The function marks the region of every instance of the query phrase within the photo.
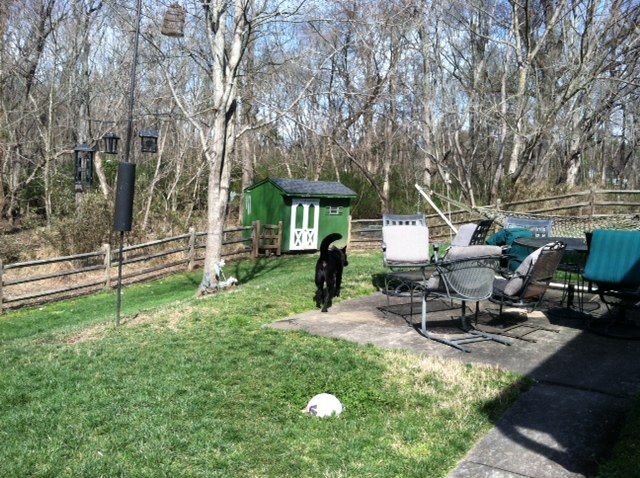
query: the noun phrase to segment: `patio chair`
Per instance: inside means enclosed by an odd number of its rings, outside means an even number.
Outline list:
[[[467,321],[466,310],[466,302],[475,302],[475,317],[476,323],[479,312],[479,302],[488,299],[492,293],[494,276],[499,264],[499,255],[500,248],[496,248],[499,254],[467,258],[451,261],[443,261],[436,264],[436,273],[426,282],[423,293],[421,322],[420,333],[430,339],[450,346],[465,352],[471,352],[465,345],[467,344],[486,341],[494,341],[510,346],[510,342],[495,335],[474,329]],[[448,338],[431,332],[427,326],[428,319],[427,302],[430,297],[444,298],[461,302],[461,328],[465,332],[460,338]]]
[[[550,237],[553,224],[553,220],[543,220],[513,217],[507,217],[506,222],[505,229],[522,228],[532,231],[535,237]]]
[[[483,220],[478,223],[469,243],[469,245],[484,245],[489,231],[493,225],[494,219],[486,219],[488,220]]]
[[[393,268],[420,268],[429,264],[429,234],[424,215],[383,215],[382,238],[383,262],[386,267]]]
[[[427,226],[426,218],[424,214],[406,215],[384,214],[383,217],[383,227],[388,226]]]
[[[600,298],[610,312],[615,308],[620,312],[619,319],[625,320],[627,311],[640,306],[640,231],[604,230],[595,230],[590,241],[589,253],[583,275],[584,279],[597,285],[597,291]]]
[[[522,308],[532,313],[540,304],[559,265],[566,249],[566,245],[561,242],[555,242],[546,245],[527,256],[514,273],[510,279],[499,278],[495,280],[493,287],[493,293],[489,301],[499,304],[500,308],[498,318],[502,318],[504,306]],[[558,330],[544,326],[536,322],[528,320],[505,328],[490,331],[494,333],[533,342],[536,341],[525,337],[531,333],[541,330],[553,332],[558,332]],[[512,331],[522,327],[527,328],[526,332],[520,335],[512,334]]]
[[[493,223],[493,220],[485,220],[478,223],[469,223],[461,225],[458,230],[449,247],[445,252],[442,258],[439,257],[440,244],[434,243],[433,247],[434,251],[433,261],[446,260],[447,254],[452,248],[459,247],[465,247],[473,245],[484,245],[485,240],[488,232]]]
[[[387,296],[387,302],[390,295],[400,296],[413,295],[415,284],[424,278],[424,268],[430,264],[429,249],[429,232],[424,215],[383,215],[382,238],[383,264],[393,272],[384,275],[384,292]]]

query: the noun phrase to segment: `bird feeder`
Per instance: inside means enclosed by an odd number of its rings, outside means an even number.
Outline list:
[[[93,182],[93,163],[95,150],[90,147],[85,143],[76,146],[74,150],[75,154],[75,186],[77,191],[83,191],[85,186],[90,187]]]
[[[141,139],[141,152],[146,153],[157,153],[157,140],[159,136],[158,131],[152,130],[144,130],[139,132],[139,135]]]
[[[170,37],[184,37],[184,30],[186,11],[182,6],[175,2],[174,4],[170,5],[165,13],[161,30],[161,34]]]
[[[108,133],[103,136],[104,144],[104,153],[109,154],[117,154],[118,150],[118,142],[120,138],[119,136],[112,132]]]

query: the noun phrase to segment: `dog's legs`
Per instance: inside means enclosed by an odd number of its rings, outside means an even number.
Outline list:
[[[324,298],[324,305],[321,312],[327,312],[329,307],[332,305],[332,299],[335,294],[335,277],[326,277],[326,286]]]
[[[320,308],[324,302],[324,273],[321,269],[316,271],[315,283],[317,287],[315,297],[316,307]]]
[[[340,295],[341,290],[342,274],[342,268],[341,268],[337,270],[336,275],[336,279],[335,292],[334,297],[339,297]]]

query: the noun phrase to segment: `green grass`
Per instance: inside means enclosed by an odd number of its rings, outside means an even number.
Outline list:
[[[640,477],[640,398],[638,398],[635,403],[634,407],[626,421],[617,444],[613,450],[612,458],[602,466],[599,471],[599,478],[629,478]]]
[[[370,477],[410,477],[445,476],[519,394],[522,384],[518,377],[492,368],[473,367],[291,332],[278,332],[263,325],[312,307],[314,257],[300,256],[241,262],[227,267],[242,283],[237,289],[202,300],[193,298],[200,274],[183,274],[125,290],[125,315],[141,314],[116,330],[113,325],[114,294],[103,294],[12,313],[0,318],[0,476],[53,476]],[[342,300],[372,293],[371,276],[380,269],[380,255],[351,255],[345,277]],[[346,407],[341,417],[320,420],[300,413],[311,396],[322,391],[336,394]]]

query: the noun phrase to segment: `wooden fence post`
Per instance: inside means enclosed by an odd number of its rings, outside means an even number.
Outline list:
[[[283,235],[283,222],[279,220],[278,225],[278,230],[277,243],[276,256],[280,256],[282,251]]]
[[[110,289],[111,287],[110,275],[111,269],[111,247],[109,243],[104,243],[102,247],[104,254],[104,258],[103,262],[104,268],[104,289]]]
[[[351,220],[352,222],[352,217],[350,214],[348,217],[348,222],[347,241],[347,246],[350,246],[351,240],[352,227]]]
[[[258,220],[253,222],[253,233],[252,250],[252,254],[253,258],[257,258],[259,256],[260,234],[261,233],[260,226],[260,221]]]
[[[2,315],[3,311],[3,263],[1,259],[0,260],[0,315]]]
[[[595,189],[593,187],[590,189],[589,196],[590,216],[593,217],[595,213],[595,209],[596,195]]]
[[[188,271],[192,271],[194,269],[195,261],[195,254],[196,232],[195,227],[191,227],[189,230],[189,235],[188,266]]]

